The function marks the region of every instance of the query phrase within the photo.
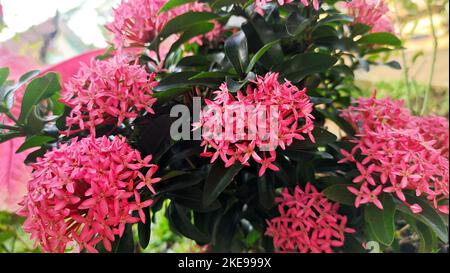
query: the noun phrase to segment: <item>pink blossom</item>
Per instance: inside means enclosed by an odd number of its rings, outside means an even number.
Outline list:
[[[342,150],[344,157],[340,162],[346,162],[355,163],[359,174],[352,182],[358,183],[361,187],[349,187],[349,191],[356,195],[355,206],[369,202],[381,207],[376,198],[381,191],[394,194],[401,201],[408,205],[414,213],[420,213],[422,209],[418,204],[407,204],[406,191],[412,191],[418,196],[423,196],[440,212],[448,214],[449,184],[449,127],[448,122],[445,118],[437,117],[424,117],[412,116],[404,106],[402,101],[394,101],[390,99],[376,99],[375,95],[370,98],[359,98],[354,105],[343,111],[342,115],[355,129],[357,133],[355,139],[351,140],[355,145],[350,151]]]
[[[74,139],[70,142],[48,152],[33,165],[32,179],[28,182],[28,193],[21,203],[22,207],[18,214],[26,217],[23,227],[25,231],[31,234],[31,238],[41,245],[42,249],[47,252],[64,252],[68,246],[76,246],[80,251],[84,249],[90,252],[96,252],[95,245],[101,241],[107,250],[111,251],[111,242],[115,240],[115,236],[122,236],[126,223],[146,222],[142,209],[151,205],[153,201],[149,199],[142,202],[136,186],[140,183],[141,169],[148,168],[152,175],[158,167],[150,163],[151,156],[142,159],[139,152],[133,149],[126,143],[124,138],[115,137],[112,141],[106,137],[96,139],[90,137],[79,140]],[[136,218],[131,215],[131,211],[137,211],[140,218]]]
[[[296,186],[293,193],[286,188],[282,191],[281,197],[275,198],[278,205],[278,210],[280,215],[267,222],[268,226],[266,230],[265,234],[272,237],[276,250],[280,252],[323,253],[332,253],[334,248],[344,246],[345,233],[353,233],[356,231],[347,227],[347,217],[338,213],[339,204],[333,204],[321,193],[316,190],[312,185],[308,183],[303,192],[299,186]]]
[[[141,66],[137,64],[130,64],[128,58],[122,55],[118,55],[110,59],[104,61],[92,60],[89,66],[83,64],[78,73],[65,85],[62,102],[72,108],[71,114],[67,117],[67,124],[69,127],[78,126],[80,130],[90,129],[91,134],[95,135],[95,127],[99,125],[108,124],[113,124],[120,125],[124,120],[136,118],[140,110],[145,110],[149,113],[154,113],[152,106],[156,100],[152,95],[153,93],[152,88],[157,85],[154,73],[150,74]]]
[[[194,124],[195,129],[202,128],[202,144],[205,148],[202,156],[211,157],[211,163],[220,158],[228,167],[238,162],[244,165],[248,165],[251,158],[261,165],[259,176],[263,175],[267,169],[278,171],[278,167],[272,163],[276,160],[275,149],[279,146],[283,149],[292,144],[294,140],[304,140],[307,134],[312,141],[314,140],[311,133],[314,127],[313,122],[314,118],[311,114],[313,106],[306,94],[306,89],[300,90],[288,81],[280,85],[278,80],[278,73],[268,73],[264,77],[258,76],[255,81],[248,85],[245,94],[239,90],[236,96],[229,92],[226,82],[220,86],[220,90],[214,92],[215,96],[214,100],[205,100],[208,108],[201,112],[200,122]]]
[[[275,2],[271,0],[255,0],[255,10],[261,15],[263,15],[263,8],[270,2]],[[304,6],[308,6],[311,4],[312,4],[314,9],[317,10],[319,10],[319,5],[320,5],[318,0],[302,0],[298,1],[301,2]],[[276,0],[280,6],[294,2],[294,0]]]
[[[207,4],[195,2],[179,6],[165,12],[160,12],[161,8],[166,4],[167,0],[122,0],[121,4],[114,10],[114,19],[112,23],[107,24],[106,28],[112,32],[114,36],[114,43],[117,48],[136,46],[141,47],[150,42],[160,33],[163,28],[169,21],[177,16],[190,11],[212,11]],[[211,41],[221,35],[223,31],[222,26],[217,21],[213,21],[214,25],[214,29],[205,35],[206,40]],[[192,39],[191,42],[197,42],[202,44],[202,36]]]
[[[352,0],[352,1],[345,3],[349,15],[355,18],[355,22],[367,25],[372,27],[371,33],[380,32],[387,32],[394,33],[395,29],[391,20],[387,15],[389,12],[389,8],[387,4],[384,0]]]

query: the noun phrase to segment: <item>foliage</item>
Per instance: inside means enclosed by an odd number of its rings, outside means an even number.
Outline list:
[[[422,214],[415,214],[387,193],[383,195],[384,211],[371,205],[353,206],[354,198],[346,188],[357,175],[357,168],[349,164],[344,165],[337,163],[342,157],[340,148],[349,145],[348,138],[338,138],[326,127],[326,121],[333,121],[348,137],[354,134],[354,128],[340,116],[340,111],[350,105],[352,96],[358,88],[354,82],[354,70],[359,69],[370,70],[371,66],[388,64],[398,68],[400,64],[386,61],[380,54],[394,51],[402,48],[402,41],[393,34],[386,32],[371,33],[371,27],[354,22],[354,18],[341,13],[333,0],[323,1],[320,10],[295,2],[281,7],[274,2],[266,5],[263,17],[252,9],[253,1],[231,0],[204,1],[211,9],[207,12],[189,12],[171,19],[154,39],[144,44],[148,50],[159,52],[164,41],[173,34],[180,34],[164,60],[154,59],[144,52],[139,57],[139,63],[156,72],[159,83],[153,90],[158,101],[152,106],[155,115],[142,111],[136,119],[126,120],[120,126],[100,125],[96,127],[96,136],[124,136],[132,146],[142,154],[142,158],[153,154],[153,161],[159,168],[155,176],[162,178],[162,182],[155,184],[154,204],[146,212],[148,221],[136,225],[138,237],[133,240],[133,228],[127,227],[124,236],[112,246],[115,251],[134,252],[138,241],[143,249],[156,243],[152,239],[158,231],[151,228],[156,222],[167,223],[175,233],[190,239],[214,252],[272,252],[274,248],[271,238],[264,235],[268,220],[278,215],[275,199],[283,188],[304,187],[310,181],[331,200],[341,204],[340,212],[348,218],[348,225],[358,232],[346,237],[345,245],[339,251],[364,251],[362,244],[372,240],[380,243],[382,251],[398,251],[403,243],[398,235],[405,222],[420,235],[420,251],[438,251],[438,241],[448,243],[448,218],[431,207],[423,197],[409,196],[423,207]],[[200,141],[188,140],[174,141],[169,134],[173,118],[169,115],[172,105],[185,104],[192,109],[191,98],[200,93],[203,99],[212,99],[211,91],[217,90],[224,81],[233,95],[250,85],[257,75],[264,75],[269,72],[279,72],[280,78],[288,80],[301,89],[305,88],[314,106],[314,142],[308,139],[295,141],[285,149],[277,148],[275,164],[279,171],[268,170],[262,177],[258,176],[258,165],[251,161],[249,166],[235,165],[227,169],[219,160],[212,163],[201,155]],[[64,109],[58,101],[61,90],[57,75],[50,73],[38,77],[36,72],[25,75],[17,84],[7,81],[8,71],[3,68],[0,72],[0,111],[14,122],[10,125],[1,125],[0,143],[16,137],[25,136],[26,140],[19,151],[39,147],[27,160],[32,163],[49,149],[76,137],[88,137],[89,130],[79,130],[69,134],[59,134],[60,130],[67,132],[65,120],[71,111],[68,107]],[[242,25],[224,32],[224,40],[191,43],[191,38],[203,32],[215,20],[224,24],[234,15],[244,20]],[[20,114],[15,116],[10,111],[12,94],[26,84]],[[170,0],[163,8],[167,10],[191,1],[185,0]],[[166,219],[161,218],[163,207]]]

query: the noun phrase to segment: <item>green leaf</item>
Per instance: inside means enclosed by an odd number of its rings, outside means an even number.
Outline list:
[[[384,205],[382,210],[378,208],[372,204],[366,206],[364,212],[365,221],[372,233],[376,238],[378,242],[382,243],[387,246],[391,245],[394,240],[395,236],[395,221],[394,223],[396,209],[395,208],[395,204],[391,195],[389,194],[383,194],[380,201]]]
[[[209,21],[220,17],[216,14],[208,12],[188,12],[174,18],[167,23],[161,31],[159,35],[160,38],[166,38],[171,35],[177,33],[182,32],[201,22]]]
[[[327,54],[315,53],[302,53],[304,54],[299,54],[293,57],[276,68],[276,70],[282,72],[282,76],[293,82],[298,82],[302,80],[307,76],[317,73],[324,72],[334,65],[337,61],[337,58],[334,57]]]
[[[230,76],[233,75],[225,72],[217,71],[206,72],[208,71],[204,72],[201,72],[190,78],[188,79],[191,80],[207,78],[218,78],[225,79],[226,76]]]
[[[215,88],[221,83],[221,79],[215,78],[207,78],[195,79],[189,80],[199,73],[195,71],[183,71],[185,72],[172,73],[160,81],[158,85],[153,89],[156,92],[161,92],[173,89],[184,88],[195,86],[203,86]],[[159,95],[154,95],[157,96]]]
[[[399,62],[395,61],[391,61],[384,64],[385,65],[392,68],[397,70],[401,70],[402,68]]]
[[[150,241],[151,235],[151,222],[150,207],[145,207],[147,208],[143,208],[143,209],[145,216],[146,221],[145,223],[139,222],[138,225],[138,230],[139,242],[141,246],[144,250],[148,245]]]
[[[436,235],[428,226],[414,218],[414,217],[408,214],[402,213],[402,215],[406,222],[416,231],[420,238],[419,252],[422,253],[428,253],[435,252],[438,247],[438,243]]]
[[[334,14],[326,17],[318,22],[318,26],[323,25],[334,22],[339,22],[350,23],[354,22],[354,18],[350,16],[342,14]]]
[[[41,77],[35,79],[30,82],[27,87],[24,94],[22,101],[21,112],[19,118],[19,122],[25,122],[30,114],[34,106],[43,100],[47,99],[51,97],[60,90],[59,76],[55,73],[51,72]]]
[[[367,33],[371,30],[371,26],[359,23],[352,25],[351,28],[351,33],[352,37],[353,37],[366,34]]]
[[[418,214],[413,213],[408,206],[404,205],[400,200],[394,199],[396,201],[397,209],[404,213],[408,214],[412,216],[416,219],[422,222],[431,228],[444,243],[448,243],[448,228],[444,222],[441,217],[433,207],[426,201],[421,198],[417,197],[413,194],[406,193],[405,195],[409,204],[418,204],[422,208],[422,212]]]
[[[266,173],[263,177],[258,177],[258,181],[256,182],[258,186],[258,195],[260,204],[266,209],[271,209],[274,205],[275,195],[274,182],[272,178],[271,180],[270,174]]]
[[[226,169],[224,165],[221,161],[217,161],[211,165],[211,168],[206,180],[204,187],[203,196],[203,202],[205,206],[208,206],[214,202],[227,186],[231,183],[234,178],[240,171],[244,167],[240,164],[236,164]]]
[[[312,142],[307,136],[305,140],[295,140],[290,146],[286,147],[286,150],[303,150],[316,148],[321,146],[325,146],[336,141],[337,137],[333,134],[324,129],[316,126],[312,132],[313,137],[314,135],[315,143]]]
[[[126,224],[125,230],[123,236],[119,239],[117,235],[116,237],[117,239],[113,242],[112,243],[112,251],[115,253],[134,253],[135,249],[134,239],[133,236],[132,225],[130,224]]]
[[[337,184],[329,186],[323,190],[323,194],[329,199],[336,202],[346,205],[352,206],[354,203],[355,199],[355,195],[350,192],[347,188],[348,186],[352,186],[353,184],[348,183],[344,184],[340,183],[341,184]]]
[[[289,35],[294,36],[294,37],[300,35],[311,23],[311,19],[308,19],[302,16],[297,12],[292,12],[286,20],[286,29]]]
[[[197,184],[201,182],[205,178],[195,174],[188,173],[186,174],[182,174],[172,178],[165,180],[160,183],[158,183],[155,187],[157,194],[161,194],[166,192],[170,192],[190,187]]]
[[[357,41],[360,44],[371,44],[384,45],[388,45],[396,47],[401,47],[402,45],[402,41],[397,37],[394,34],[386,32],[379,32],[375,33],[367,34]]]
[[[191,213],[184,207],[175,203],[176,202],[171,202],[168,209],[167,214],[171,228],[182,235],[195,241],[201,243],[205,243],[209,241],[208,236],[200,231],[191,221],[190,217],[187,215]]]
[[[222,7],[229,6],[234,4],[238,4],[242,5],[247,3],[249,1],[247,0],[213,0],[211,4],[210,2],[210,6],[215,9],[221,8]]]
[[[158,102],[161,103],[167,102],[191,90],[191,88],[173,88],[162,92],[153,93],[153,97],[158,99]]]
[[[9,68],[5,67],[4,68],[0,68],[0,87],[5,83],[8,78],[10,72]]]
[[[55,138],[47,136],[39,135],[34,135],[36,136],[32,136],[25,141],[18,149],[16,152],[16,153],[20,153],[31,148],[38,147],[42,146],[42,145],[52,141],[56,139]]]
[[[251,71],[262,56],[273,46],[278,43],[279,43],[279,40],[275,40],[267,44],[259,50],[258,51],[252,58],[246,70],[246,73],[252,72]]]
[[[203,22],[196,24],[185,30],[180,37],[171,47],[168,54],[180,48],[184,43],[188,42],[193,38],[203,34],[205,34],[209,32],[214,29],[214,24],[209,22]]]
[[[181,6],[188,3],[196,2],[198,0],[170,0],[160,9],[159,13],[167,12],[168,11],[176,7]]]
[[[246,37],[244,33],[241,31],[236,33],[230,37],[225,41],[225,52],[226,56],[235,69],[238,74],[243,74],[248,63],[248,46]]]

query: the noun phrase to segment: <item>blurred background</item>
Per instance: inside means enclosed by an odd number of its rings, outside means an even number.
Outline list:
[[[117,5],[120,0],[72,0],[68,1],[54,0],[0,0],[0,67],[7,66],[11,68],[11,76],[16,77],[32,69],[43,69],[88,51],[108,48],[108,35],[103,26],[111,20],[111,8]],[[355,91],[355,96],[370,96],[375,88],[379,90],[380,96],[390,96],[397,99],[409,98],[409,104],[412,111],[418,114],[424,111],[420,110],[425,93],[430,92],[430,108],[424,114],[435,114],[448,117],[449,113],[449,0],[390,0],[391,16],[395,21],[397,33],[405,42],[405,49],[385,58],[397,60],[402,65],[402,69],[395,69],[385,66],[374,67],[370,72],[360,71],[356,75],[360,91]],[[12,149],[0,143],[0,252],[39,252],[20,227],[22,220],[13,213],[17,208],[15,202],[24,192],[24,185],[14,181],[24,180],[23,173],[27,172],[26,166],[16,179],[11,179],[5,170],[5,163]],[[167,220],[162,216],[163,210],[157,216],[156,224],[152,226],[152,239],[150,245],[142,252],[196,252],[202,250],[193,243],[170,232]],[[22,158],[16,158],[20,165]],[[16,163],[10,160],[9,165]]]

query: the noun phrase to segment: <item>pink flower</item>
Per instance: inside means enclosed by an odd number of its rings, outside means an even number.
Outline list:
[[[342,150],[344,158],[340,162],[355,162],[360,175],[356,176],[352,182],[361,184],[360,188],[349,187],[349,191],[356,195],[355,206],[369,202],[380,205],[375,197],[380,191],[392,193],[415,213],[420,213],[422,209],[418,204],[411,205],[407,203],[406,191],[412,191],[418,196],[424,196],[439,212],[448,214],[448,206],[445,201],[449,200],[449,164],[448,160],[449,142],[449,128],[448,122],[445,118],[412,116],[404,106],[402,101],[394,101],[390,99],[376,99],[375,95],[370,98],[359,98],[355,104],[342,112],[342,116],[354,127],[357,132],[356,138],[351,141],[356,144],[350,151]]]
[[[271,0],[255,0],[255,10],[261,15],[263,15],[263,11],[262,8],[266,6],[268,2],[274,2]],[[320,5],[318,0],[301,0],[298,2],[301,2],[304,6],[308,6],[312,3],[313,6],[315,10],[319,10],[319,5]],[[281,6],[294,2],[294,0],[277,0],[278,4]]]
[[[343,247],[346,233],[355,233],[353,229],[346,227],[348,217],[338,214],[339,204],[332,204],[323,194],[318,192],[309,182],[303,192],[297,185],[292,195],[286,187],[282,192],[281,197],[277,198],[278,208],[280,215],[267,222],[268,226],[265,233],[267,235],[273,237],[274,245],[278,252],[324,253],[331,253],[335,247]]]
[[[395,29],[391,20],[387,15],[389,8],[387,4],[384,0],[352,0],[352,1],[345,3],[349,15],[355,18],[355,22],[371,26],[372,28],[371,33],[379,32],[387,32],[394,33]]]
[[[212,11],[207,4],[195,2],[179,6],[165,12],[159,12],[164,5],[166,4],[167,0],[122,0],[121,4],[114,10],[114,20],[105,27],[114,34],[114,43],[117,48],[135,46],[142,47],[146,44],[151,42],[160,33],[163,28],[169,21],[177,16],[190,11]],[[210,41],[220,36],[223,32],[222,25],[216,21],[213,21],[214,25],[214,29],[205,35],[205,38]],[[190,41],[202,44],[202,36],[199,36]]]
[[[306,134],[313,142],[314,140],[311,133],[314,127],[313,122],[314,118],[311,114],[313,106],[306,94],[306,90],[300,90],[288,81],[280,85],[278,79],[278,73],[268,73],[264,77],[258,76],[254,82],[248,85],[245,94],[239,90],[236,96],[230,93],[226,83],[222,84],[219,90],[214,92],[215,96],[213,101],[205,100],[208,108],[201,112],[200,122],[194,124],[195,129],[201,128],[203,140],[201,144],[205,149],[201,156],[211,157],[211,163],[220,158],[228,167],[238,162],[247,166],[252,158],[261,165],[259,175],[263,176],[267,169],[278,171],[278,167],[273,164],[276,159],[275,149],[279,146],[283,149],[292,144],[294,140],[304,140]]]
[[[120,125],[124,120],[136,118],[141,110],[145,110],[149,113],[154,113],[151,107],[155,103],[156,99],[152,97],[153,92],[152,89],[158,83],[154,80],[155,74],[150,74],[141,66],[137,64],[130,64],[128,58],[121,55],[119,55],[104,61],[92,60],[90,66],[83,64],[78,73],[65,85],[62,102],[73,109],[67,119],[67,125],[70,127],[77,125],[80,130],[90,129],[91,134],[95,135],[95,127],[99,125],[108,124],[113,124]]]
[[[76,246],[80,251],[84,249],[90,252],[96,252],[95,245],[101,241],[107,250],[111,251],[111,242],[115,240],[115,236],[122,236],[126,223],[146,222],[142,209],[152,205],[152,199],[141,202],[141,198],[136,186],[140,183],[141,168],[157,169],[157,166],[150,164],[151,156],[142,159],[139,153],[128,145],[123,138],[116,137],[112,140],[105,138],[88,138],[72,141],[48,152],[33,165],[32,179],[28,182],[28,193],[21,203],[22,207],[18,214],[26,217],[23,227],[25,231],[31,234],[31,238],[41,245],[42,249],[47,252],[64,252],[68,246]],[[141,218],[136,218],[131,215],[131,211],[137,211]]]

